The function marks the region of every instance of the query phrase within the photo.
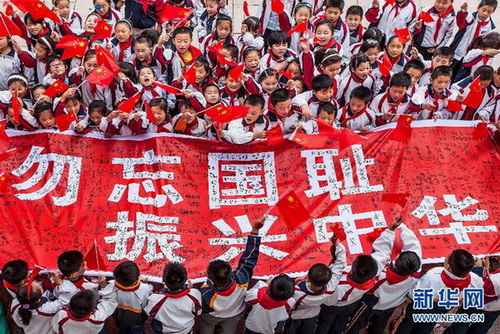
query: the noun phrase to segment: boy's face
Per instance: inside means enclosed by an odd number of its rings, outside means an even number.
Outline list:
[[[152,50],[148,45],[147,43],[136,43],[134,46],[134,52],[138,60],[142,62],[149,60],[150,56],[151,56]]]
[[[52,73],[58,76],[59,76],[63,75],[66,71],[66,66],[62,61],[58,59],[59,60],[54,60],[50,65],[50,69]]]
[[[451,62],[449,58],[448,57],[440,56],[433,56],[432,59],[432,64],[433,68],[435,68],[439,66],[450,66],[451,64]]]
[[[359,15],[353,15],[351,14],[346,16],[346,24],[347,24],[350,31],[353,31],[358,28],[358,27],[361,23],[362,19]]]
[[[436,78],[431,80],[432,87],[436,93],[440,94],[447,88],[448,88],[451,82],[451,78],[449,76],[445,76],[441,75]]]
[[[485,6],[478,7],[477,13],[479,21],[483,21],[489,18],[495,10],[496,9],[492,6],[488,5],[483,5]]]
[[[216,28],[217,34],[220,40],[226,39],[230,34],[232,29],[231,24],[231,23],[227,21],[223,21],[219,23]]]
[[[216,15],[218,12],[218,5],[216,1],[212,0],[207,0],[206,2],[206,6],[207,14],[212,17]]]
[[[139,82],[144,86],[150,86],[152,85],[155,78],[154,74],[151,68],[144,68],[140,70],[139,75]]]
[[[217,103],[220,99],[220,95],[219,91],[216,87],[212,86],[206,88],[204,95],[205,98],[207,102],[212,104]]]
[[[245,105],[245,106],[250,108],[247,114],[244,119],[247,124],[252,124],[256,122],[258,118],[262,115],[263,111],[261,107],[259,106],[253,106],[246,104]]]
[[[329,125],[333,125],[333,123],[335,119],[335,115],[334,113],[330,114],[324,111],[320,111],[319,115],[318,113],[318,118],[323,121]]]
[[[89,113],[89,117],[91,121],[95,124],[100,124],[103,117],[102,114],[97,111],[90,111]]]
[[[339,8],[332,7],[328,7],[325,12],[326,19],[331,21],[334,22],[339,18],[342,13],[342,10]]]
[[[318,41],[318,44],[321,46],[327,45],[330,41],[332,39],[333,33],[326,24],[323,24],[317,27],[315,35]]]
[[[190,124],[196,120],[196,117],[195,112],[193,109],[183,106],[180,111],[182,115],[182,119],[183,117],[185,119],[187,124]]]
[[[240,81],[236,81],[232,78],[228,76],[226,79],[226,85],[229,90],[229,91],[234,92],[239,90],[242,86],[242,82]]]
[[[403,51],[404,46],[403,43],[400,42],[399,38],[393,38],[389,44],[387,46],[387,52],[389,56],[394,58],[400,56]]]
[[[42,127],[47,129],[49,128],[53,128],[55,124],[55,121],[54,116],[52,112],[46,111],[47,112],[42,112],[39,117],[39,122],[42,126]]]
[[[397,102],[398,101],[404,96],[408,88],[409,87],[395,86],[391,86],[389,89],[389,93],[392,100]]]
[[[317,91],[313,91],[314,95],[322,102],[326,102],[330,101],[333,94],[333,87],[329,87],[331,88],[322,89]]]
[[[166,117],[166,115],[165,111],[158,106],[151,106],[151,110],[156,121],[156,124],[159,124],[165,121]]]
[[[196,83],[200,83],[203,82],[208,75],[207,71],[206,71],[204,66],[198,66],[194,69],[196,69],[195,74],[195,79]]]
[[[271,50],[274,55],[279,58],[282,58],[285,54],[287,51],[288,47],[288,43],[284,42],[281,42],[271,45]]]
[[[188,51],[189,48],[192,42],[192,39],[189,34],[185,33],[180,33],[182,34],[177,34],[173,40],[173,43],[176,48],[177,51],[181,54],[183,54]]]
[[[303,93],[305,89],[304,84],[302,80],[294,80],[294,86],[297,94],[299,94]]]
[[[351,110],[353,114],[356,114],[363,111],[365,108],[366,107],[366,103],[364,101],[357,98],[351,98],[349,103],[350,107]]]
[[[295,19],[297,23],[301,23],[305,21],[308,21],[311,14],[311,13],[310,9],[304,6],[302,7],[300,7],[295,14]]]
[[[95,33],[95,31],[96,21],[100,19],[99,17],[94,14],[88,16],[85,22],[85,30],[90,33]]]
[[[80,102],[76,100],[70,100],[65,102],[65,106],[68,113],[72,113],[76,114],[80,108]]]
[[[3,49],[7,47],[8,45],[9,39],[6,37],[0,37],[0,49]]]
[[[422,71],[418,70],[414,68],[410,68],[405,72],[410,75],[412,83],[413,86],[419,82],[422,75]]]
[[[442,13],[448,9],[452,4],[452,0],[435,0],[434,6],[438,12],[438,13]]]
[[[250,52],[245,59],[245,65],[250,71],[254,72],[258,70],[259,66],[260,57],[258,53],[259,52]]]
[[[289,112],[291,111],[292,105],[291,99],[289,99],[289,100],[281,102],[278,102],[274,107],[275,111],[278,116],[283,118],[288,116]]]
[[[339,63],[334,63],[327,66],[323,68],[323,73],[333,78],[339,74],[340,74],[341,68],[341,62],[337,62]]]
[[[482,89],[485,89],[491,84],[492,80],[480,80],[480,85]]]
[[[41,87],[38,88],[32,91],[34,101],[39,101],[38,103],[45,101],[45,102],[51,102],[51,98],[47,96],[43,95],[45,91],[45,88]]]

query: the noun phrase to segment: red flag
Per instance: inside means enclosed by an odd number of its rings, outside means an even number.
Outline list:
[[[293,134],[289,139],[289,140],[294,142],[304,147],[311,148],[321,148],[325,146],[329,138],[329,136],[325,135],[317,134],[319,135],[309,135],[298,131]]]
[[[363,143],[367,138],[359,135],[357,134],[352,130],[348,128],[343,128],[339,137],[339,148],[341,151],[350,146]]]
[[[248,3],[249,2],[245,1],[243,3],[243,11],[246,17],[250,16]]]
[[[458,102],[453,100],[448,99],[447,101],[447,105],[446,109],[450,112],[458,112],[463,110],[462,104]]]
[[[138,2],[142,4],[142,9],[145,15],[148,11],[148,6],[151,4],[155,4],[156,0],[135,0]]]
[[[73,112],[69,112],[71,113],[60,115],[55,117],[55,119],[58,129],[62,132],[68,130],[73,122],[77,122],[78,120],[75,113]]]
[[[217,61],[218,63],[227,65],[233,67],[237,67],[238,65],[234,62],[229,60],[228,61],[226,57],[218,52],[217,53]]]
[[[9,174],[5,173],[0,173],[0,196],[4,194],[6,194],[11,182],[10,181],[9,177],[8,179]]]
[[[63,55],[61,59],[63,60],[68,59],[75,57],[83,57],[88,47],[88,40],[74,36],[68,35],[62,37],[58,43],[57,42],[56,48],[64,49]]]
[[[49,19],[55,23],[62,24],[62,22],[60,18],[41,1],[37,0],[18,0],[14,3],[25,15],[28,11],[35,20],[45,19]]]
[[[145,101],[145,105],[146,115],[148,120],[155,124],[157,124],[157,121],[153,113],[148,101]]]
[[[480,78],[478,75],[470,85],[469,88],[469,92],[462,102],[462,104],[473,109],[477,109],[481,103],[484,97],[480,82]]]
[[[276,204],[281,216],[288,228],[292,229],[298,227],[304,222],[311,218],[307,210],[302,203],[297,195],[293,190],[290,190],[284,194],[284,195]]]
[[[0,12],[0,37],[9,37],[17,35],[18,36],[22,36],[22,33],[18,26],[7,16],[4,14]]]
[[[337,223],[333,225],[332,230],[332,231],[337,238],[340,242],[345,241],[347,237],[344,229],[342,224],[341,223]]]
[[[434,20],[430,14],[424,11],[422,11],[419,16],[418,20],[420,20],[424,22],[429,23],[434,22]]]
[[[281,0],[271,0],[271,10],[279,15],[284,13],[285,6]]]
[[[371,243],[373,243],[382,233],[384,231],[388,228],[386,227],[382,228],[376,228],[371,232],[367,234],[367,240]]]
[[[479,122],[474,129],[473,134],[473,138],[477,139],[478,138],[483,138],[488,136],[489,134],[488,127],[487,129],[488,123],[484,122]]]
[[[386,0],[385,2],[392,5],[393,4],[394,4],[396,0]]]
[[[325,135],[329,137],[330,139],[339,138],[341,134],[340,130],[333,127],[333,126],[318,118],[316,119],[318,126],[318,131],[321,135]]]
[[[178,20],[183,21],[189,17],[193,11],[193,9],[181,7],[177,7],[169,4],[167,3],[164,7],[164,8],[158,16],[157,22],[162,23],[169,21],[176,20]]]
[[[294,76],[294,73],[290,71],[275,71],[275,73],[278,73],[284,76],[285,78],[290,79]]]
[[[94,29],[96,34],[92,37],[91,41],[95,41],[101,39],[109,39],[112,35],[112,28],[105,20],[101,19],[99,19],[96,24]]]
[[[384,59],[379,68],[379,73],[380,71],[381,75],[385,77],[390,75],[390,71],[391,71],[393,65],[389,58],[385,53],[384,55]]]
[[[381,199],[384,202],[394,203],[399,205],[403,208],[405,207],[410,197],[410,194],[406,193],[383,193]]]
[[[163,83],[158,81],[154,81],[154,85],[162,89],[168,93],[177,95],[181,95],[183,94],[181,90],[177,88]]]
[[[7,8],[5,8],[5,15],[10,16],[15,14],[14,10],[12,6],[6,2],[5,1],[3,5]]]
[[[492,247],[491,248],[488,252],[487,254],[495,254],[500,252],[500,235],[499,235],[495,242],[492,243]]]
[[[90,83],[102,86],[107,86],[111,83],[115,76],[116,75],[109,70],[108,70],[106,66],[102,65],[101,65],[85,78]]]
[[[13,156],[17,153],[18,148],[14,148],[5,151],[1,153],[0,154],[0,161],[4,161]]]
[[[101,46],[97,45],[95,48],[96,58],[98,64],[106,66],[108,69],[116,75],[117,73],[121,71],[121,69],[116,63],[113,56],[110,51],[105,48]]]
[[[134,109],[137,104],[140,100],[142,96],[142,94],[141,93],[137,93],[132,96],[132,97],[128,99],[124,102],[119,105],[118,105],[117,109],[127,113],[131,113]]]
[[[244,69],[244,65],[243,63],[230,70],[228,76],[234,80],[235,81],[239,81],[240,79],[240,77]]]
[[[91,270],[103,271],[107,270],[103,259],[99,253],[99,251],[95,239],[92,246],[86,254],[84,258],[84,260],[87,264],[87,268]]]
[[[392,130],[388,138],[389,140],[393,140],[403,142],[408,142],[411,137],[412,134],[411,123],[413,120],[413,116],[411,115],[400,115],[397,122],[396,129]]]
[[[18,92],[19,91],[15,90],[12,96],[11,100],[11,104],[13,111],[13,121],[15,122],[19,122],[21,116],[22,106],[19,100],[18,96]]]
[[[9,142],[11,141],[11,138],[6,134],[5,129],[6,131],[6,126],[7,120],[3,120],[1,121],[0,122],[0,139],[4,139],[2,140]]]
[[[40,267],[35,265],[35,266],[30,275],[27,282],[27,292],[28,298],[29,298],[32,288],[32,284],[43,268]]]
[[[402,43],[404,44],[411,40],[411,37],[410,32],[408,28],[404,28],[402,29],[395,29],[394,32]]]
[[[289,36],[289,37],[295,32],[303,32],[307,31],[307,21],[305,21],[303,22],[298,24],[287,32],[287,36]]]
[[[70,86],[60,80],[58,80],[46,89],[43,95],[45,95],[53,98],[58,96],[65,92],[66,90],[70,88]]]
[[[196,69],[194,65],[193,65],[182,74],[182,75],[186,80],[188,84],[194,84],[196,81]]]
[[[268,145],[275,146],[279,146],[283,145],[286,141],[283,135],[282,129],[280,125],[279,124],[274,127],[266,131],[266,136]]]
[[[251,108],[244,106],[235,106],[227,107],[221,104],[219,104],[204,110],[204,114],[216,122],[221,123],[225,123],[235,119],[241,118],[247,115],[248,111]]]

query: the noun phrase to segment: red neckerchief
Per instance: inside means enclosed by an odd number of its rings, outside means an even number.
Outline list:
[[[141,282],[137,282],[135,285],[131,286],[124,286],[120,284],[117,282],[115,282],[115,286],[118,290],[125,291],[134,291],[138,290],[141,284]]]
[[[386,98],[388,103],[390,107],[391,108],[387,111],[390,113],[394,113],[395,114],[397,113],[397,109],[401,103],[404,99],[405,96],[403,94],[403,96],[399,101],[393,102],[391,104],[392,99],[389,92],[386,92],[384,96],[381,100],[382,104],[383,102]]]
[[[286,303],[287,305],[287,300],[281,301],[277,301],[271,298],[271,297],[268,293],[269,288],[267,287],[263,287],[258,290],[257,297],[260,307],[261,305],[264,309],[268,310],[284,306]]]
[[[435,12],[438,16],[438,19],[436,23],[436,29],[434,35],[434,39],[435,43],[437,43],[437,39],[439,34],[439,32],[442,26],[442,18],[445,17],[453,11],[453,7],[454,6],[450,5],[447,10],[440,14],[435,7],[432,7],[429,11],[429,15],[431,12]]]
[[[319,47],[326,49],[330,49],[333,48],[337,50],[337,51],[340,50],[339,46],[341,45],[332,37],[329,43],[323,46],[322,47],[319,43],[315,43],[313,46],[314,48]]]
[[[144,93],[146,91],[152,92],[150,93],[153,95],[153,99],[154,98],[160,97],[160,94],[157,92],[156,91],[154,86],[144,86],[143,89]]]
[[[200,50],[197,48],[191,45],[188,49],[191,53],[192,55],[192,60],[188,63],[184,63],[184,61],[182,55],[177,51],[176,51],[180,60],[184,65],[184,66],[188,66],[192,64],[202,55]]]
[[[347,283],[352,287],[361,290],[369,290],[375,286],[376,282],[376,278],[374,276],[373,278],[368,280],[363,283],[357,283],[352,280],[350,274],[348,274],[347,277]]]
[[[124,43],[118,42],[119,50],[118,61],[120,62],[124,60],[125,54],[126,53],[124,53],[126,49],[130,48],[130,47],[134,41],[135,40],[131,37],[129,37],[129,40]]]
[[[392,65],[391,68],[401,60],[402,54],[401,54],[395,58],[392,57],[387,54],[387,57],[390,61]]]
[[[70,280],[70,282],[74,284],[79,290],[85,290],[83,286],[84,283],[86,282],[84,278],[82,277],[84,276],[81,276],[75,281]]]
[[[94,13],[96,13],[100,18],[104,20],[108,20],[112,19],[112,12],[111,8],[104,14],[106,15],[102,16],[101,15],[98,11],[94,11]]]
[[[186,130],[185,134],[192,135],[193,133],[192,131],[198,127],[198,121],[196,117],[195,120],[193,122],[189,123],[186,122]]]
[[[236,288],[236,283],[233,281],[229,287],[225,290],[222,291],[216,290],[216,294],[220,295],[221,296],[228,296],[232,294]]]
[[[354,81],[355,82],[360,84],[364,84],[363,83],[365,79],[363,79],[359,78],[356,74],[352,73],[351,76],[351,77]]]
[[[4,280],[3,279],[3,283],[4,287],[13,291],[17,291],[19,287],[17,287]]]
[[[357,118],[363,115],[367,111],[367,107],[365,105],[365,108],[359,112],[355,114],[351,114],[350,109],[350,108],[347,104],[346,109],[346,118],[341,122],[342,126],[343,127],[347,127],[347,122],[348,122]],[[350,117],[347,117],[348,116]]]
[[[190,290],[191,289],[187,288],[186,289],[179,293],[175,294],[170,293],[166,292],[165,292],[162,294],[170,298],[179,298],[185,296],[189,294]]]
[[[464,278],[455,279],[449,276],[446,269],[442,271],[441,275],[441,279],[445,285],[449,288],[453,289],[458,288],[461,292],[464,288],[468,287],[471,281],[471,275],[469,274]]]
[[[43,27],[42,33],[41,31],[40,33],[36,35],[32,35],[33,38],[39,39],[47,35],[50,35],[50,31],[47,27]]]
[[[405,275],[403,276],[396,273],[392,268],[392,263],[387,266],[386,274],[386,278],[389,285],[391,285],[399,283],[403,281],[404,281],[412,275]]]
[[[497,270],[491,273],[489,273],[483,278],[484,284],[484,303],[486,304],[498,299],[499,298],[496,294],[493,283],[491,279],[490,275],[495,274],[500,274],[500,269]]]
[[[476,39],[479,35],[482,27],[488,24],[489,22],[489,20],[487,20],[480,22],[481,21],[477,21],[477,24],[475,32],[472,40]]]
[[[67,314],[70,319],[74,321],[80,322],[84,322],[90,319],[90,317],[94,314],[96,310],[93,311],[84,317],[83,318],[79,318],[74,315],[69,309],[66,309]]]

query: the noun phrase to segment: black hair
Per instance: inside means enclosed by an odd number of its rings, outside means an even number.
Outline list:
[[[169,112],[168,104],[165,98],[154,98],[149,102],[150,107],[158,107],[162,110],[164,110],[167,115],[167,119],[169,115],[168,111]]]
[[[319,91],[329,89],[333,87],[333,82],[331,78],[328,75],[324,74],[319,74],[312,79],[311,83],[311,87],[313,91]]]
[[[24,22],[27,26],[28,22],[31,22],[33,24],[40,24],[44,25],[45,24],[45,20],[43,18],[41,19],[35,20],[33,16],[32,16],[29,12],[25,14],[24,18]]]
[[[317,263],[310,267],[309,271],[308,272],[308,279],[314,286],[321,287],[325,286],[330,280],[332,276],[332,270],[326,265],[321,263]]]
[[[101,115],[106,116],[108,113],[107,107],[105,102],[101,100],[93,100],[88,107],[88,113],[95,111],[99,112]]]
[[[494,8],[495,11],[498,5],[498,1],[496,0],[481,0],[481,1],[478,6],[478,8],[482,7],[483,6],[490,6]]]
[[[116,266],[113,272],[113,276],[117,283],[123,286],[134,286],[138,281],[140,274],[139,268],[134,262],[130,261],[126,261],[121,263]]]
[[[500,267],[500,259],[497,255],[497,257],[493,256],[490,256],[488,259],[490,266],[490,272],[492,272],[498,270]]]
[[[325,9],[330,8],[338,8],[342,11],[343,11],[345,4],[344,0],[329,0],[326,2]]]
[[[17,259],[19,260],[13,260],[6,263],[2,268],[2,279],[12,285],[16,285],[20,283],[24,280],[28,278],[29,271],[27,262],[23,260]]]
[[[305,7],[305,8],[309,9],[311,15],[313,11],[312,6],[312,5],[306,2],[300,2],[296,4],[293,11],[293,15],[295,15],[297,13],[298,9]]]
[[[289,276],[285,274],[281,274],[275,277],[274,277],[270,284],[268,291],[269,296],[273,299],[277,301],[283,301],[287,300],[293,296],[294,292],[294,280],[289,277]]]
[[[350,99],[356,98],[357,99],[363,101],[367,104],[371,101],[372,97],[372,91],[368,88],[364,86],[358,86],[353,89],[350,94]]]
[[[480,80],[493,80],[494,78],[494,68],[488,65],[482,65],[476,69],[473,76],[475,78],[479,76]]]
[[[128,26],[130,30],[133,30],[133,24],[130,20],[126,18],[121,18],[123,19],[120,19],[116,22],[114,26],[116,31],[116,26],[119,24],[124,24]]]
[[[500,33],[496,32],[491,32],[484,36],[479,36],[473,40],[467,49],[467,51],[469,51],[473,49],[481,48],[482,50],[489,49],[500,49]]]
[[[360,53],[362,54],[358,54],[352,57],[350,63],[350,69],[355,69],[363,63],[367,62],[370,63],[370,61],[368,57],[364,54]]]
[[[394,265],[396,269],[398,274],[404,276],[413,274],[419,270],[421,265],[421,260],[419,256],[415,252],[411,251],[404,251],[400,253],[400,254],[394,262]]]
[[[96,57],[96,55],[95,50],[92,50],[90,49],[86,51],[84,55],[83,61],[84,63],[90,59]]]
[[[212,87],[216,87],[220,94],[220,87],[218,85],[214,84],[209,84],[207,85],[203,88],[202,93],[204,94],[207,89],[207,88]]]
[[[380,50],[384,49],[386,37],[384,33],[380,30],[377,28],[373,27],[368,29],[364,32],[362,39],[363,39],[363,41],[375,40],[374,41],[378,42]]]
[[[389,87],[395,86],[407,88],[411,86],[412,81],[411,80],[411,76],[405,72],[399,72],[394,74],[391,78],[389,83]]]
[[[34,84],[30,90],[32,93],[36,90],[38,89],[42,89],[41,88],[46,90],[48,87],[46,85],[42,84],[35,84],[35,86]]]
[[[203,67],[206,72],[210,74],[211,72],[210,65],[209,61],[205,58],[204,57],[200,57],[196,59],[194,63],[194,66],[199,67]]]
[[[269,77],[275,77],[278,81],[279,79],[278,74],[275,70],[271,68],[268,68],[266,69],[260,73],[258,80],[259,84],[260,83],[265,79]]]
[[[378,271],[378,267],[377,263],[374,258],[370,255],[360,255],[353,261],[351,269],[350,274],[354,281],[361,284],[371,279],[376,276]]]
[[[232,31],[233,23],[232,18],[230,16],[221,14],[217,17],[215,27],[221,22],[229,22],[231,27],[231,31]]]
[[[19,288],[16,292],[16,297],[21,305],[18,309],[19,315],[24,326],[29,326],[32,316],[32,310],[33,310],[32,306],[37,304],[40,299],[42,295],[42,291],[36,290],[31,289],[30,293],[28,295],[28,289],[27,283]],[[24,308],[22,305],[29,305],[29,308]]]
[[[134,46],[138,44],[145,44],[150,48],[154,47],[153,46],[153,42],[149,37],[140,35],[134,42]]]
[[[423,73],[425,70],[425,66],[421,60],[417,59],[412,59],[406,63],[403,69],[404,72],[408,71],[408,69],[412,68],[417,70]]]
[[[78,91],[80,90],[75,90],[74,94],[66,97],[65,102],[72,101],[76,101],[80,103],[83,103],[83,100],[80,92]]]
[[[338,111],[337,106],[330,102],[324,102],[320,104],[317,110],[317,114],[318,116],[321,112],[325,112],[329,115],[330,115],[334,114],[336,118],[336,116]]]
[[[350,15],[354,15],[359,16],[362,18],[363,18],[364,12],[362,7],[358,5],[352,5],[347,9],[346,16]]]
[[[34,115],[37,120],[39,120],[40,114],[44,112],[49,112],[53,114],[54,114],[53,107],[52,103],[45,101],[43,101],[39,103],[34,107]]]
[[[179,101],[177,105],[177,109],[180,111],[182,107],[184,107],[190,109],[195,109],[191,103],[188,99],[184,99],[180,101]]]
[[[133,82],[135,83],[137,80],[134,67],[131,63],[127,62],[121,62],[117,64],[120,68],[120,71]]]
[[[404,48],[405,43],[403,43],[398,35],[392,35],[387,41],[385,50],[386,48],[387,50],[388,45],[395,39],[397,38],[399,41],[403,46]]]
[[[179,290],[183,288],[187,280],[187,272],[185,268],[181,263],[175,262],[169,262],[165,267],[163,273],[163,281],[169,290]]]
[[[46,35],[36,40],[36,43],[40,45],[50,54],[54,53],[56,46],[57,43],[49,36]]]
[[[288,39],[285,32],[283,31],[272,31],[269,35],[267,39],[268,45],[271,46],[277,44],[287,43],[289,45]]]
[[[77,318],[84,318],[96,309],[98,302],[99,297],[96,293],[91,290],[84,290],[76,293],[71,299],[69,303],[68,308],[72,315],[73,315]]]
[[[432,57],[440,56],[442,57],[446,57],[450,62],[453,61],[455,53],[453,49],[449,47],[445,46],[443,46],[438,48],[437,48],[433,54]]]
[[[431,79],[435,79],[440,76],[449,76],[451,79],[452,75],[452,71],[451,67],[447,66],[439,66],[434,69],[433,70],[431,74]]]
[[[193,32],[191,28],[187,27],[178,27],[176,28],[175,28],[172,34],[172,38],[175,39],[175,37],[179,34],[188,34],[192,40],[193,34]]]
[[[259,107],[262,109],[264,109],[265,105],[265,99],[260,95],[256,94],[252,94],[252,95],[247,96],[244,101],[244,105],[248,105],[252,106]]]
[[[56,61],[60,61],[66,66],[68,65],[66,61],[61,59],[61,56],[57,54],[52,54],[54,55],[50,55],[47,59],[47,62],[46,62],[48,66],[52,65],[50,64]]]
[[[272,93],[270,97],[270,101],[273,106],[276,106],[277,103],[283,102],[287,101],[291,99],[291,95],[288,89],[282,88],[278,89],[277,89],[273,92]]]
[[[207,276],[209,280],[213,282],[216,287],[225,287],[231,280],[232,269],[230,265],[226,261],[220,260],[215,260],[210,262],[207,268]]]
[[[259,30],[260,21],[259,18],[258,18],[254,16],[249,16],[243,20],[242,24],[246,24],[248,31],[250,31],[254,32]]]
[[[300,66],[300,62],[298,58],[294,58],[290,60],[288,64],[287,69],[288,70],[289,66],[293,64],[297,65],[297,66],[299,70],[300,75],[302,75],[303,74],[301,64]]]
[[[326,25],[330,30],[332,33],[332,35],[334,31],[334,27],[331,21],[329,20],[323,20],[318,23],[317,22],[316,29],[317,30],[319,26],[324,25]],[[332,37],[333,39],[333,36]]]
[[[246,48],[245,48],[242,55],[244,60],[245,58],[246,60],[246,58],[250,53],[255,52],[259,55],[259,59],[260,57],[260,52],[257,48],[253,47],[248,47]]]
[[[148,65],[144,65],[142,66],[141,66],[139,70],[136,72],[140,73],[142,70],[147,69],[151,70],[152,73],[156,81],[157,78],[156,73],[152,67]]]
[[[380,47],[379,43],[374,40],[370,40],[366,41],[363,41],[361,46],[360,47],[359,52],[360,54],[364,54],[366,52],[370,49],[375,47],[381,50]]]
[[[74,273],[78,272],[83,263],[84,255],[79,251],[74,250],[70,251],[67,251],[63,253],[58,257],[57,261],[58,267],[61,272],[64,276],[68,277]]]
[[[223,47],[223,49],[229,52],[231,59],[237,59],[239,54],[239,50],[237,46],[232,44],[228,44]]]
[[[324,68],[337,63],[341,63],[342,59],[342,58],[335,49],[328,49],[320,48],[315,54],[315,59],[314,59],[316,67],[321,65]]]
[[[26,78],[23,75],[19,74],[15,73],[17,74],[12,75],[9,77],[7,85],[9,86],[14,83],[19,83],[23,84],[27,89],[28,87],[28,82]]]
[[[451,273],[459,277],[465,277],[473,268],[475,264],[474,258],[472,254],[465,250],[461,249],[457,249],[452,252],[449,256],[447,261],[450,268]]]

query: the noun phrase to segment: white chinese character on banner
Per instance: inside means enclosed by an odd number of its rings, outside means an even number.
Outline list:
[[[136,179],[147,179],[139,183],[133,183],[126,185],[120,184],[116,184],[108,200],[112,202],[119,202],[128,189],[128,202],[132,203],[136,203],[144,205],[152,205],[156,207],[162,207],[166,204],[168,199],[174,204],[181,203],[183,199],[179,192],[170,184],[162,186],[163,194],[156,193],[156,189],[153,180],[165,179],[170,180],[174,180],[174,173],[161,170],[153,172],[147,171],[143,171],[139,172],[135,170],[137,165],[148,165],[163,164],[180,165],[181,159],[177,156],[165,156],[155,155],[153,150],[143,152],[143,157],[137,158],[113,158],[112,164],[123,164],[123,178],[127,180]],[[141,184],[145,192],[154,192],[156,197],[143,197],[139,195],[141,188]]]
[[[239,153],[209,153],[208,159],[209,177],[209,190],[210,208],[219,208],[224,205],[234,205],[265,204],[272,205],[277,202],[278,198],[274,159],[274,152],[266,152],[262,153],[251,153],[247,154]]]
[[[367,234],[373,231],[377,228],[383,228],[387,227],[386,221],[382,210],[360,213],[353,213],[350,203],[343,205],[338,205],[339,216],[328,216],[312,220],[315,228],[316,238],[318,243],[328,243],[333,234],[333,232],[328,231],[328,224],[341,223],[346,235],[347,244],[350,254],[358,254],[363,253],[363,248],[359,236]],[[356,221],[366,219],[371,220],[372,226],[364,228],[357,228]]]
[[[180,220],[176,217],[161,217],[151,214],[145,214],[137,211],[135,221],[129,221],[129,212],[125,211],[118,212],[117,222],[109,222],[105,224],[107,228],[116,230],[115,236],[108,236],[104,238],[107,244],[114,243],[115,247],[113,254],[107,254],[108,259],[112,261],[119,261],[124,259],[135,260],[140,256],[145,246],[147,245],[147,253],[143,256],[147,262],[151,262],[165,258],[170,261],[183,262],[185,259],[175,254],[174,250],[184,247],[180,244],[181,236],[177,232],[177,225]],[[128,239],[134,238],[134,242],[130,251],[127,250]],[[161,252],[157,252],[158,247]]]
[[[312,197],[327,193],[329,193],[331,200],[335,200],[340,198],[340,191],[343,182],[338,180],[334,166],[333,157],[338,155],[338,149],[324,149],[320,150],[305,150],[301,152],[302,157],[306,158],[307,171],[310,188],[304,192],[308,197]],[[351,147],[353,154],[358,185],[356,185],[353,171],[350,159],[346,158],[340,159],[340,164],[344,179],[344,188],[341,193],[344,195],[353,195],[381,191],[384,189],[382,184],[378,185],[371,185],[366,167],[374,164],[374,159],[365,159],[361,145],[354,145]],[[316,159],[320,159],[319,163]]]
[[[15,196],[22,200],[37,200],[43,198],[57,187],[64,173],[65,165],[68,165],[69,167],[65,189],[65,195],[60,197],[52,196],[54,205],[61,206],[67,206],[76,202],[77,198],[80,180],[82,164],[82,158],[54,153],[41,154],[45,147],[33,146],[25,161],[18,168],[11,172],[15,176],[20,177],[28,172],[34,164],[38,164],[36,171],[32,174],[30,178],[21,183],[12,186],[18,190],[27,190],[39,184],[49,169],[50,162],[53,162],[51,175],[42,187],[37,187],[38,190],[27,193],[17,193]]]
[[[238,232],[233,229],[222,219],[220,219],[212,222],[212,225],[216,227],[225,237],[209,239],[209,245],[220,245],[224,246],[231,245],[241,245],[241,247],[236,247],[232,246],[225,252],[217,258],[225,261],[229,261],[233,259],[243,252],[247,241],[247,237],[230,237]],[[266,234],[277,219],[277,216],[265,215],[265,219],[264,226],[260,229],[261,241],[260,252],[277,260],[281,260],[288,255],[288,253],[267,245],[267,243],[278,242],[287,240],[286,234],[268,235]],[[234,217],[242,233],[249,233],[253,229],[247,215]]]

